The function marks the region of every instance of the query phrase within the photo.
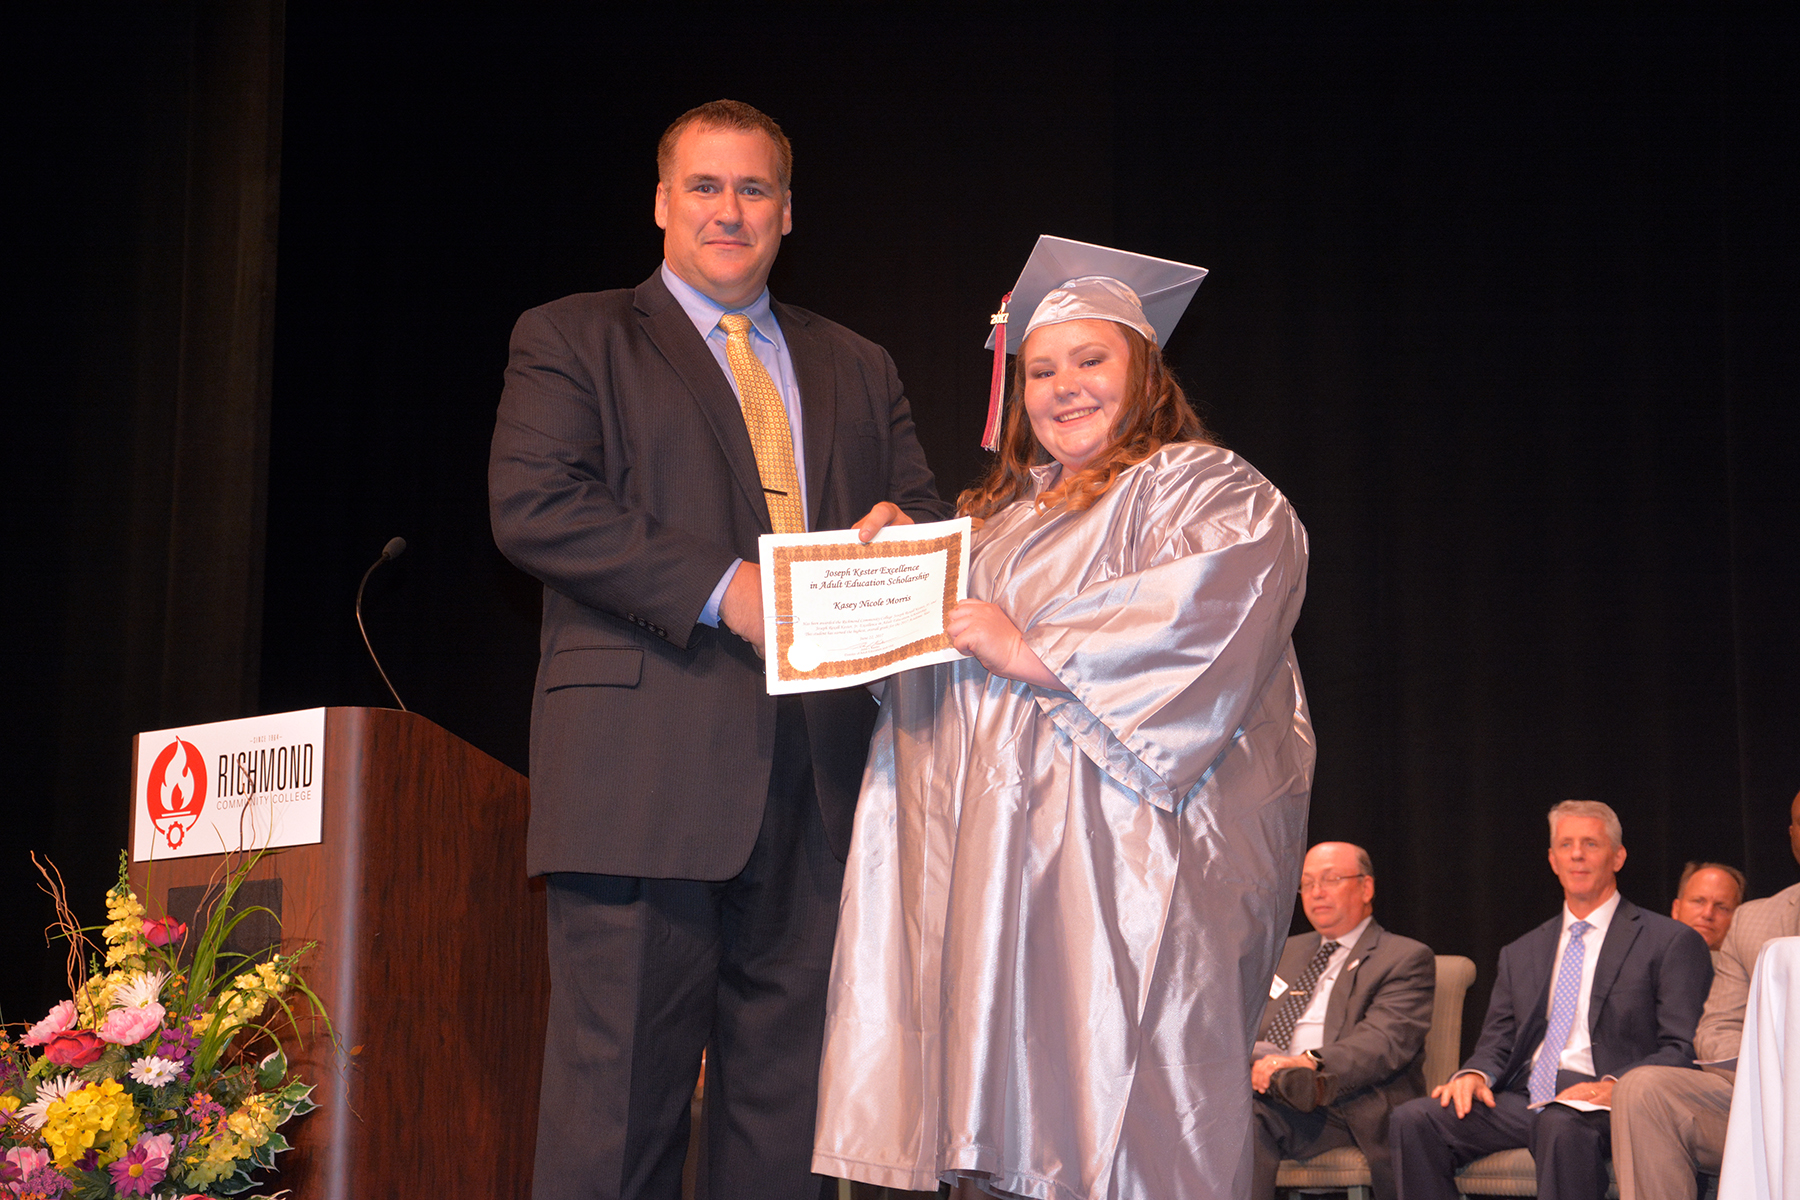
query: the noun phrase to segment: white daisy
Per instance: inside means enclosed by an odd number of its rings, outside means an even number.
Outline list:
[[[144,1007],[158,1000],[161,988],[168,977],[168,972],[159,970],[136,974],[128,981],[117,988],[110,998],[114,1007]]]
[[[18,1110],[16,1117],[34,1129],[42,1129],[47,1121],[47,1109],[51,1103],[84,1086],[84,1082],[73,1073],[59,1077],[41,1080],[37,1085],[35,1099]]]
[[[136,1060],[129,1069],[130,1077],[140,1083],[154,1087],[161,1086],[174,1080],[179,1073],[180,1063],[153,1055]]]

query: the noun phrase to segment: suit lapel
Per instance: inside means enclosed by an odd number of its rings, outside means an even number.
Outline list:
[[[1515,1039],[1515,1054],[1522,1054],[1527,1058],[1544,1036],[1547,1025],[1547,1010],[1557,948],[1561,934],[1561,914],[1556,915],[1533,932],[1535,942],[1530,953],[1519,956],[1523,959],[1522,966],[1531,973],[1519,990],[1519,995],[1531,998],[1528,1011],[1516,1015],[1518,1033]]]
[[[763,529],[773,529],[744,419],[733,391],[712,354],[688,316],[664,285],[659,270],[633,293],[643,331],[686,386],[711,427],[745,499],[757,515]]]
[[[771,305],[787,345],[800,393],[802,416],[802,451],[805,468],[807,501],[807,526],[810,531],[820,529],[822,500],[835,437],[837,390],[834,361],[830,344],[820,337],[804,313],[773,301]],[[862,513],[836,514],[845,523],[861,517]]]
[[[1329,996],[1323,1026],[1324,1039],[1328,1043],[1339,1039],[1342,1035],[1348,1012],[1350,998],[1355,990],[1360,969],[1378,946],[1382,930],[1378,923],[1372,920],[1351,950],[1350,955],[1336,979]]]
[[[1591,1035],[1604,1003],[1641,928],[1638,907],[1621,897],[1600,950],[1588,1003],[1588,1027]]]

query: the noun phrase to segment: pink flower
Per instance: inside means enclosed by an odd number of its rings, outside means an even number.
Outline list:
[[[108,1165],[106,1169],[112,1176],[117,1193],[121,1196],[133,1195],[149,1196],[154,1185],[166,1176],[174,1139],[170,1134],[143,1135],[125,1156]]]
[[[46,1017],[32,1026],[22,1039],[23,1044],[27,1046],[44,1045],[55,1035],[71,1028],[76,1020],[76,1011],[72,1000],[64,1000],[55,1006]]]
[[[105,1044],[94,1032],[87,1030],[76,1030],[55,1033],[45,1045],[44,1057],[54,1065],[77,1068],[91,1064],[99,1058],[104,1051]]]
[[[167,1011],[158,1003],[153,1002],[141,1007],[124,1007],[114,1009],[107,1014],[99,1030],[99,1037],[106,1042],[122,1045],[134,1045],[144,1040],[159,1029]]]
[[[184,941],[187,933],[187,925],[171,917],[163,917],[143,921],[143,937],[148,944],[154,947],[165,947],[172,944],[179,945]]]
[[[17,1184],[34,1172],[49,1167],[51,1160],[50,1154],[45,1150],[33,1147],[14,1147],[0,1154],[0,1184]]]

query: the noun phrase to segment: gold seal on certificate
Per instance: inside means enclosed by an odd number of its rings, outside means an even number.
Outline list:
[[[764,613],[767,691],[774,695],[864,684],[903,669],[960,658],[944,630],[947,613],[966,593],[971,522],[967,517],[938,523],[884,527],[872,542],[864,545],[854,529],[805,534],[763,535],[759,540]]]

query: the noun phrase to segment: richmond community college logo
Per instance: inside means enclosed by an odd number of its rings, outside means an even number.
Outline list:
[[[150,817],[171,850],[179,848],[186,834],[199,819],[206,800],[207,774],[201,753],[196,746],[177,738],[160,753],[152,765],[146,789],[146,800]]]

